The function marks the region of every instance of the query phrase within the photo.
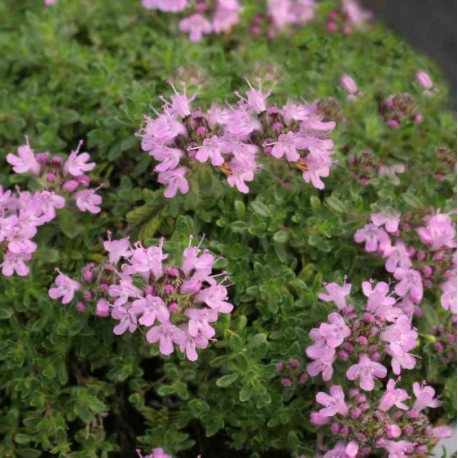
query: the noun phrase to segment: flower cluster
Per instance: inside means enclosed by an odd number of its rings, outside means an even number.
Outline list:
[[[199,0],[196,2],[188,2],[188,0],[142,0],[142,4],[146,9],[157,10],[168,13],[181,13],[185,12],[186,16],[181,19],[179,26],[180,31],[188,34],[191,41],[197,42],[202,40],[203,36],[212,33],[219,34],[229,32],[239,21],[240,5],[238,0]]]
[[[376,380],[385,378],[389,370],[382,363],[387,356],[391,359],[392,371],[398,376],[402,369],[413,369],[417,359],[409,352],[416,347],[417,333],[411,324],[410,318],[398,307],[388,284],[383,282],[374,283],[367,281],[362,283],[362,290],[368,301],[363,311],[352,305],[347,305],[347,298],[351,290],[351,284],[345,283],[342,287],[336,283],[325,284],[326,293],[318,295],[321,300],[334,303],[339,311],[328,314],[328,321],[311,330],[309,334],[314,343],[306,348],[306,355],[314,361],[307,366],[307,372],[312,376],[322,375],[323,381],[329,381],[333,378],[334,364],[339,360],[339,365],[346,368],[346,378],[351,381],[357,381],[360,388],[366,391],[374,390]]]
[[[79,210],[83,212],[99,213],[101,210],[100,206],[102,202],[101,196],[96,193],[99,188],[93,189],[89,188],[90,184],[90,177],[85,173],[92,170],[97,165],[93,162],[90,162],[90,154],[86,152],[79,153],[83,142],[81,140],[76,150],[71,151],[70,155],[64,160],[59,156],[52,155],[48,152],[37,153],[31,148],[27,138],[27,144],[20,146],[17,151],[17,155],[11,153],[7,155],[6,159],[9,164],[13,166],[13,171],[18,174],[28,174],[32,176],[42,189],[52,192],[61,196],[70,197],[74,200]]]
[[[187,176],[197,163],[208,163],[227,176],[227,183],[243,193],[248,193],[249,189],[246,183],[253,181],[255,174],[260,168],[260,152],[265,157],[280,159],[284,158],[291,166],[301,171],[304,181],[319,189],[324,189],[323,177],[327,177],[333,164],[333,143],[326,134],[335,127],[335,122],[323,122],[321,117],[316,113],[316,104],[310,104],[289,102],[281,108],[265,103],[271,91],[263,92],[261,86],[254,88],[250,86],[245,98],[238,94],[240,100],[236,107],[219,106],[215,104],[206,112],[199,109],[192,109],[190,105],[194,98],[177,92],[172,96],[170,102],[164,100],[163,111],[154,118],[146,116],[146,123],[138,133],[142,140],[142,149],[160,162],[154,169],[159,173],[158,179],[159,183],[166,185],[165,196],[169,198],[174,197],[179,190],[182,194],[188,193],[189,187]]]
[[[3,276],[11,276],[15,273],[20,276],[27,276],[30,270],[27,264],[31,259],[33,254],[37,249],[37,244],[31,240],[37,235],[37,229],[55,218],[57,210],[65,207],[65,198],[53,192],[45,190],[32,193],[28,191],[18,191],[16,195],[9,190],[4,190],[0,184],[0,254],[3,258],[0,264]]]
[[[155,448],[153,449],[152,449],[150,454],[146,455],[142,455],[142,454],[141,450],[137,449],[136,451],[139,457],[140,458],[172,458],[172,456],[168,454],[161,448]]]
[[[81,211],[89,211],[96,214],[100,209],[101,197],[95,194],[95,190],[86,189],[89,184],[89,178],[84,172],[92,169],[96,163],[88,163],[89,155],[85,153],[79,154],[77,150],[72,152],[65,162],[58,156],[51,157],[49,152],[35,154],[27,140],[27,144],[20,146],[17,151],[17,155],[12,153],[7,155],[7,162],[13,166],[13,171],[18,174],[29,174],[34,178],[41,190],[33,192],[17,190],[16,194],[9,190],[4,190],[0,184],[0,253],[2,257],[0,265],[3,275],[11,276],[15,273],[20,276],[27,276],[30,269],[26,263],[32,259],[32,255],[37,249],[37,244],[32,240],[35,236],[39,227],[53,220],[56,216],[56,211],[65,207],[68,197],[74,198],[77,206]]]
[[[398,282],[395,288],[396,294],[401,297],[402,301],[399,305],[407,314],[411,315],[423,298],[424,288],[430,288],[438,284],[441,291],[441,304],[444,309],[456,314],[456,228],[449,214],[438,213],[425,215],[417,215],[410,212],[402,216],[398,211],[374,213],[371,217],[371,222],[355,232],[355,241],[359,243],[365,242],[365,251],[370,252],[376,252],[384,258],[386,270],[391,273]]]
[[[264,11],[260,14],[255,15],[252,20],[251,29],[251,33],[256,36],[265,35],[269,38],[273,39],[278,31],[282,31],[291,26],[300,26],[314,19],[317,5],[315,0],[268,0]]]
[[[365,186],[381,179],[389,181],[393,185],[398,186],[400,182],[399,174],[403,174],[405,171],[405,166],[401,163],[383,164],[381,160],[372,152],[367,149],[356,155],[354,153],[348,157],[348,161],[351,173],[358,178],[361,184]]]
[[[433,388],[422,383],[413,383],[414,402],[406,390],[396,386],[399,380],[389,379],[380,397],[380,392],[364,393],[357,388],[352,388],[345,392],[341,385],[331,385],[329,393],[321,392],[317,393],[316,400],[321,408],[311,414],[311,422],[317,426],[326,426],[329,436],[337,438],[337,443],[334,448],[321,455],[324,458],[342,458],[365,457],[379,449],[385,449],[388,458],[398,458],[425,455],[432,444],[439,438],[451,437],[452,433],[451,427],[433,427],[423,410],[438,407],[441,403],[435,396],[435,392]]]
[[[281,376],[281,384],[286,387],[291,386],[296,382],[302,385],[308,380],[308,376],[303,367],[302,362],[297,359],[291,359],[286,362],[279,362],[275,365],[277,370]]]
[[[418,111],[417,103],[414,97],[408,93],[403,93],[399,94],[393,95],[380,104],[380,112],[385,122],[393,129],[398,129],[402,123],[408,121],[416,123],[422,122],[423,116]]]
[[[77,291],[82,297],[76,307],[82,311],[86,309],[88,301],[96,302],[96,315],[103,317],[108,316],[119,322],[112,331],[118,336],[128,331],[133,334],[138,328],[146,332],[146,340],[151,344],[159,342],[159,351],[164,355],[169,355],[174,352],[175,344],[192,362],[198,358],[197,349],[205,349],[216,333],[211,324],[216,322],[220,313],[230,313],[234,307],[227,301],[227,288],[223,285],[227,278],[225,273],[217,275],[212,274],[212,268],[217,259],[209,252],[191,244],[183,251],[183,260],[180,267],[163,263],[170,256],[163,252],[163,239],[158,246],[144,247],[139,241],[132,247],[128,238],[117,240],[109,240],[103,243],[108,255],[108,262],[100,265],[88,264],[84,268],[79,282],[71,279],[60,272],[56,279],[56,285],[49,290],[50,297],[54,299],[62,298],[62,303],[67,304],[73,300]],[[217,277],[223,278],[218,282]]]
[[[337,9],[330,12],[328,16],[327,30],[331,32],[340,32],[348,36],[353,30],[359,29],[364,26],[365,23],[372,18],[372,14],[368,11],[363,9],[358,3],[357,0],[343,0],[341,6]]]

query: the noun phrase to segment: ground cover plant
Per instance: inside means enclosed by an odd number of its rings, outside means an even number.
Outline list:
[[[369,16],[352,1],[223,1],[213,2],[104,0],[4,1],[0,3],[0,356],[0,457],[301,457],[426,456],[456,417],[456,303],[455,124],[448,91],[436,67],[379,25],[367,23]]]

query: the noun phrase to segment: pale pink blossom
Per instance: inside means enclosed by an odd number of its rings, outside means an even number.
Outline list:
[[[334,416],[337,414],[344,416],[347,416],[348,412],[348,407],[346,404],[344,394],[341,385],[332,385],[330,388],[330,395],[323,392],[317,393],[316,397],[316,401],[325,407],[319,411],[319,415],[330,417]]]
[[[74,296],[76,291],[81,287],[80,283],[59,272],[59,275],[55,278],[56,287],[49,288],[49,296],[53,299],[57,299],[62,297],[62,304],[67,304],[71,302]]]
[[[371,360],[367,354],[361,354],[359,357],[359,363],[351,366],[347,371],[346,375],[349,380],[354,380],[359,379],[359,384],[362,389],[366,391],[372,391],[374,388],[376,378],[384,378],[387,374],[387,369],[381,364]]]
[[[211,33],[213,29],[211,23],[201,14],[196,13],[180,21],[179,27],[180,31],[184,32],[189,33],[189,37],[191,41],[196,42],[201,41],[204,35]]]

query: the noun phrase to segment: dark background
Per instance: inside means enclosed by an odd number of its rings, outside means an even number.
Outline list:
[[[416,49],[434,59],[442,69],[448,81],[456,100],[457,56],[457,30],[456,26],[457,10],[457,0],[362,0],[363,5],[374,12],[376,19],[382,22],[410,43]]]

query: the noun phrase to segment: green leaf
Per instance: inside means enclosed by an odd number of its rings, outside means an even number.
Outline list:
[[[5,306],[0,306],[0,320],[2,320],[9,319],[13,314],[13,310],[11,307]]]
[[[270,211],[268,207],[262,202],[258,200],[255,200],[250,204],[254,211],[261,216],[266,218],[270,216]]]
[[[216,381],[216,385],[220,387],[227,387],[234,383],[238,378],[240,376],[236,373],[234,373],[232,374],[226,375],[221,377]]]

